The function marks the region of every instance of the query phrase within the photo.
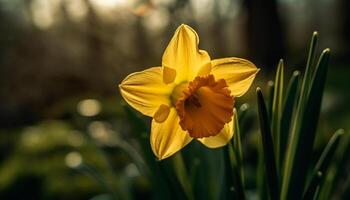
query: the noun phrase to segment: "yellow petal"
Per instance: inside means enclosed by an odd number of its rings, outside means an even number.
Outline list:
[[[228,84],[231,91],[231,95],[236,96],[234,97],[239,97],[246,93],[246,92],[250,87],[255,77],[259,70],[254,64],[247,60],[239,58],[232,57],[230,58],[225,58],[212,60],[212,69],[211,73],[215,75],[215,79],[225,79],[227,84]]]
[[[152,120],[151,134],[151,138],[150,140],[152,149],[155,155],[160,159],[164,159],[172,155],[181,149],[186,145],[192,140],[188,133],[182,130],[179,125],[179,117],[178,117],[175,109],[171,108],[168,118],[162,123],[158,123],[154,120]]]
[[[185,81],[189,81],[196,77],[199,72],[209,74],[211,66],[210,58],[207,52],[202,50],[198,49],[199,38],[196,32],[190,27],[186,25],[181,25],[176,31],[174,35],[164,53],[162,59],[162,64],[163,68],[170,68],[176,70],[176,76],[174,80],[177,84]],[[163,77],[164,80],[170,80],[173,78]],[[163,73],[164,77],[169,73]],[[204,69],[201,68],[204,66]]]
[[[161,111],[168,111],[163,107],[166,106],[171,106],[170,96],[174,86],[175,85],[171,84],[167,85],[163,83],[162,76],[162,67],[154,67],[143,71],[131,74],[125,78],[119,86],[121,94],[126,101],[134,108],[143,114],[149,116],[153,117],[157,112],[157,118],[161,119],[168,115],[161,113]],[[162,109],[159,107],[163,105]]]
[[[233,120],[230,121],[232,122],[227,123],[218,135],[204,138],[198,139],[201,143],[210,148],[216,148],[221,147],[225,145],[229,142],[233,135]]]

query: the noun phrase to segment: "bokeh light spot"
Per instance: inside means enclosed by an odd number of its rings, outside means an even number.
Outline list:
[[[30,7],[32,15],[33,22],[38,28],[42,29],[46,29],[52,26],[54,22],[55,17],[55,13],[59,4],[59,0],[35,0],[31,2]]]
[[[79,21],[83,20],[86,15],[87,15],[88,11],[88,9],[86,3],[82,0],[67,0],[65,1],[68,14],[71,19],[75,21]]]
[[[78,111],[81,115],[89,117],[94,116],[100,113],[101,109],[101,106],[99,101],[95,99],[86,99],[79,102],[77,108]]]
[[[67,154],[65,158],[65,162],[67,166],[71,168],[75,168],[82,164],[82,158],[80,153],[76,152],[71,152]]]

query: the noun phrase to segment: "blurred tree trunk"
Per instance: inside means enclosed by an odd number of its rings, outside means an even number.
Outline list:
[[[100,91],[101,93],[105,92],[106,86],[107,84],[104,76],[107,72],[106,67],[106,63],[104,57],[105,52],[103,36],[104,31],[103,26],[97,15],[97,14],[92,4],[87,0],[85,0],[88,10],[86,21],[87,24],[85,36],[86,44],[86,63],[85,65],[87,69],[86,72],[88,72],[87,76],[89,81],[89,85],[93,91]]]
[[[226,48],[225,35],[226,21],[225,19],[220,12],[219,5],[220,1],[217,1],[214,5],[214,20],[215,18],[213,25],[211,29],[214,42],[215,51],[215,55],[212,56],[216,57],[224,57],[226,52]]]
[[[347,58],[348,59],[350,55],[350,45],[349,47],[350,41],[350,1],[348,0],[341,0],[340,5],[340,18],[342,18],[342,32],[344,41],[346,45],[345,46],[345,58]]]
[[[248,49],[250,55],[256,63],[266,71],[270,72],[275,69],[279,59],[283,57],[285,52],[285,48],[284,33],[279,14],[277,8],[277,0],[244,0],[244,7],[247,12],[246,37]]]
[[[191,10],[190,13],[193,13],[192,8],[190,5],[190,1],[188,0],[177,0],[174,4],[168,7],[169,17],[171,19],[169,23],[166,31],[165,34],[166,37],[173,35],[176,29],[181,23],[185,23],[196,29],[196,23],[194,19],[192,18],[191,17],[186,19],[188,21],[182,21],[184,20],[180,18],[179,13],[182,13],[186,7],[190,9]]]
[[[151,45],[149,39],[147,35],[147,32],[142,24],[143,16],[137,16],[137,19],[135,25],[134,23],[135,28],[134,43],[136,50],[135,60],[138,66],[144,66],[142,67],[151,66],[155,63],[154,60],[155,60],[152,46]]]

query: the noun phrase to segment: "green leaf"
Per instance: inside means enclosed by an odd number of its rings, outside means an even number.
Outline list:
[[[302,126],[303,120],[309,120],[309,118],[303,119],[306,105],[308,100],[308,94],[310,86],[311,79],[313,72],[312,65],[314,58],[317,41],[317,32],[314,32],[311,40],[305,74],[303,80],[301,91],[296,110],[296,113],[294,117],[293,122],[292,128],[290,134],[290,138],[289,145],[287,150],[285,162],[283,175],[281,195],[281,199],[296,199],[300,199],[302,194],[306,172],[305,165],[302,169],[303,160],[299,160],[303,157],[302,155],[301,148],[303,148],[301,145],[303,137],[301,136],[302,132],[300,127]],[[311,140],[314,136],[314,133],[312,133],[307,135]],[[298,177],[296,173],[305,173]],[[313,144],[305,144],[311,146],[311,149]],[[308,116],[311,117],[318,117],[318,113],[317,116]],[[295,195],[298,197],[293,198],[293,195]]]
[[[271,199],[273,200],[277,200],[279,196],[279,191],[278,176],[277,172],[275,155],[273,142],[268,117],[267,111],[263,95],[260,88],[257,88],[256,93],[257,91],[257,97],[260,128],[264,155],[265,161],[265,168],[267,177],[269,194]]]
[[[312,85],[308,85],[307,76],[305,76],[302,88],[301,98],[300,98],[291,134],[290,146],[287,152],[287,154],[282,186],[281,199],[300,199],[303,192],[307,173],[309,166],[310,157],[312,156],[312,152],[320,110],[323,92],[324,90],[327,73],[328,62],[331,50],[327,49],[322,52],[313,77],[310,83]],[[308,88],[310,88],[308,96]]]
[[[280,135],[280,165],[281,167],[285,158],[285,154],[287,146],[287,142],[289,137],[290,130],[290,126],[298,97],[300,80],[300,73],[299,71],[295,71],[292,76],[289,82],[285,99],[284,104],[281,122]]]
[[[277,174],[279,174],[280,168],[280,160],[281,158],[280,153],[281,139],[281,135],[280,131],[281,125],[283,96],[284,78],[284,64],[282,59],[281,59],[278,65],[275,80],[275,85],[273,98],[272,111],[272,119],[271,123],[273,140],[274,141],[274,145],[276,156],[276,160]]]
[[[304,77],[303,83],[302,93],[304,93],[303,90],[307,91],[307,93],[305,93],[305,96],[310,90],[312,77],[314,73],[315,69],[312,67],[315,59],[315,51],[317,44],[318,37],[318,33],[316,32],[317,31],[313,32],[312,38],[310,43],[310,47],[308,55],[308,57],[306,65],[306,69]]]

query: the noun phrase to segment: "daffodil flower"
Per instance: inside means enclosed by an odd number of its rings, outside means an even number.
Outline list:
[[[247,60],[233,57],[211,60],[208,53],[206,51],[198,49],[199,38],[196,32],[190,27],[186,25],[181,25],[176,31],[165,51],[162,58],[162,67],[153,67],[140,72],[133,73],[126,77],[119,86],[121,94],[128,104],[143,114],[152,117],[150,141],[153,152],[160,159],[164,159],[172,155],[181,149],[194,139],[196,139],[209,148],[216,148],[226,145],[233,135],[233,113],[235,98],[243,95],[250,87],[258,71],[259,71],[254,64]]]

